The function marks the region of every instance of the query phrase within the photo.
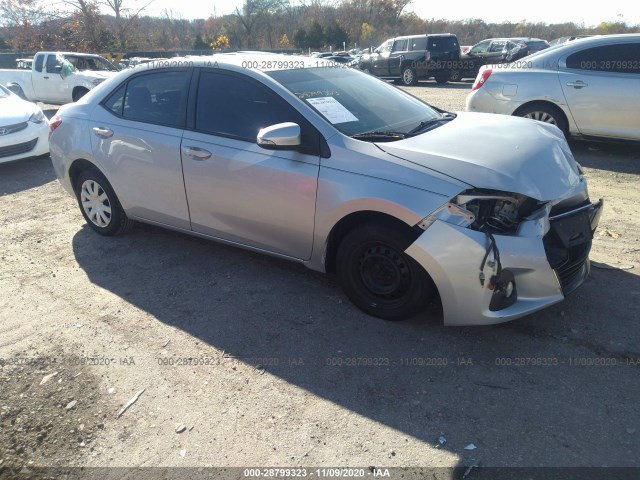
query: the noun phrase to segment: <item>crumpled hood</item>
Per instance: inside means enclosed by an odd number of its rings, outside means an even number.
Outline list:
[[[540,201],[549,201],[563,197],[580,183],[580,176],[578,167],[561,132],[554,126],[523,118],[492,114],[460,112],[457,118],[439,127],[420,135],[396,142],[378,143],[378,147],[392,155],[454,178],[476,187],[524,194]]]
[[[18,124],[26,121],[30,118],[32,114],[38,112],[38,107],[34,104],[25,101],[14,95],[0,98],[0,127]]]

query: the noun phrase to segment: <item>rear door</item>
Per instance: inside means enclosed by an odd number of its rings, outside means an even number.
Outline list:
[[[579,130],[584,135],[603,136],[617,138],[640,140],[640,41],[636,42],[611,44],[582,48],[560,60],[559,79],[569,108]]]
[[[185,131],[182,146],[184,181],[187,193],[193,231],[205,234],[228,241],[299,259],[309,259],[312,252],[316,196],[319,168],[319,133],[285,100],[263,84],[242,74],[222,71],[218,69],[203,69],[199,76],[191,128]],[[281,151],[267,150],[258,146],[256,140],[258,129],[283,122],[294,122],[301,126],[303,144],[309,148],[305,151]]]
[[[164,69],[139,74],[131,77],[94,110],[88,126],[95,159],[115,188],[117,194],[128,214],[150,221],[174,227],[189,229],[190,223],[182,172],[180,146],[186,114],[186,107],[192,71],[188,69]]]

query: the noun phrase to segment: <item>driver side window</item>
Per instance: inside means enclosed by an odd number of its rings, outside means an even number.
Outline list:
[[[46,66],[46,72],[49,73],[60,73],[61,69],[61,64],[56,55],[50,55],[47,57]]]
[[[469,53],[474,54],[486,53],[489,47],[490,43],[490,41],[486,41],[480,43],[474,47],[473,47]]]
[[[319,154],[319,133],[306,121],[302,115],[282,98],[265,86],[246,78],[209,71],[201,71],[197,95],[195,129],[204,133],[228,137],[248,142],[255,143],[258,132],[262,128],[285,122],[294,122],[300,126],[302,145],[309,148],[303,153]]]

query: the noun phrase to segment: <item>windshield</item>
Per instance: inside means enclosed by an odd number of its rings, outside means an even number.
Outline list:
[[[426,104],[381,80],[361,72],[346,68],[327,68],[296,69],[265,72],[321,114],[327,121],[344,134],[351,136],[369,132],[390,131],[408,133],[424,122],[441,118],[441,114]]]
[[[85,70],[98,71],[118,71],[117,67],[116,67],[105,59],[98,56],[82,56],[66,55],[65,59],[69,61],[76,69],[81,71]]]

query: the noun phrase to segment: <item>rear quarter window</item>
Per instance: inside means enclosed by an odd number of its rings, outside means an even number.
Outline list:
[[[460,48],[457,39],[454,37],[430,37],[428,40],[428,50],[436,52],[453,51]]]
[[[567,57],[566,64],[568,69],[588,70],[617,73],[640,74],[640,42],[636,43],[629,43],[610,45],[606,45],[589,48],[573,53]]]

